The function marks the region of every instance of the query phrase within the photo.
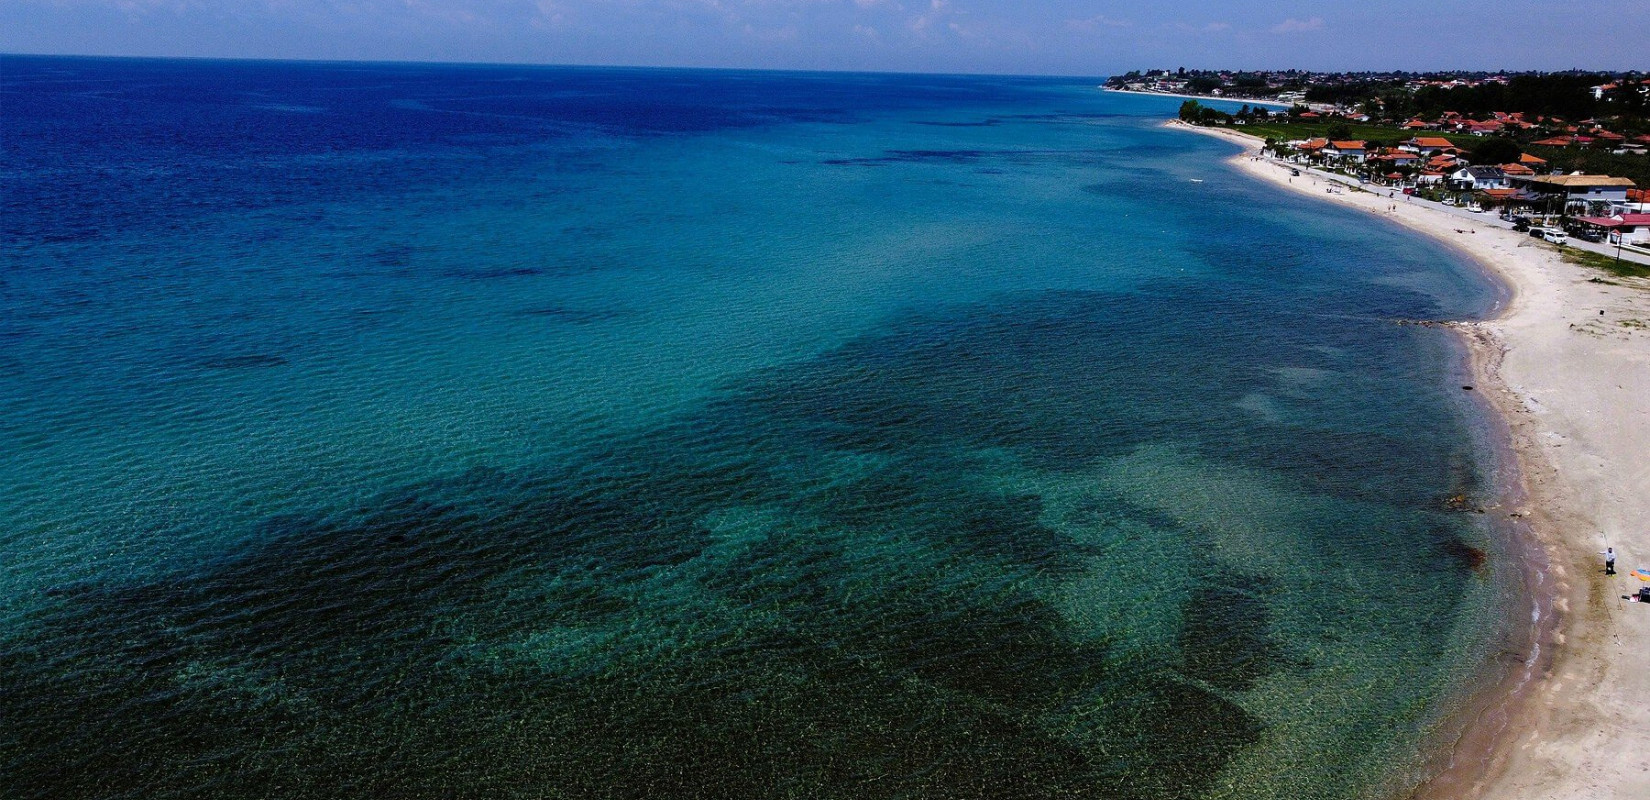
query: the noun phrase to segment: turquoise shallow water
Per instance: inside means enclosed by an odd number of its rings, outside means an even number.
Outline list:
[[[1502,637],[1503,552],[1480,516],[1449,513],[1446,496],[1488,494],[1485,439],[1457,384],[1461,353],[1444,331],[1393,322],[1486,313],[1495,291],[1456,256],[1374,220],[1253,185],[1220,163],[1230,146],[1159,128],[1173,102],[1102,94],[1083,80],[5,58],[5,247],[0,307],[0,675],[0,767],[18,797],[447,796],[1376,797],[1413,779],[1429,734]]]

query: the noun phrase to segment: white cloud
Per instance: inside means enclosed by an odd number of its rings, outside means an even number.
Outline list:
[[[1283,34],[1316,31],[1324,28],[1324,20],[1320,17],[1312,17],[1305,20],[1290,18],[1275,26],[1271,29],[1273,33]]]
[[[747,23],[742,27],[742,32],[746,37],[757,41],[769,43],[793,41],[798,37],[798,30],[796,26],[771,27],[760,27]]]
[[[1130,21],[1110,18],[1103,15],[1098,15],[1092,18],[1082,19],[1069,19],[1064,23],[1067,29],[1079,31],[1094,31],[1103,27],[1118,28],[1132,27],[1134,23]]]
[[[907,24],[907,28],[914,34],[920,36],[927,36],[931,28],[936,22],[940,22],[951,14],[950,4],[949,0],[931,0],[927,12],[911,18]]]
[[[537,28],[558,28],[568,21],[568,14],[559,0],[535,0],[534,5],[537,13],[530,19],[530,24]]]

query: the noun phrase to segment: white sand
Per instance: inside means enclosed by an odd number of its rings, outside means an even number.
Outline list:
[[[1506,513],[1522,513],[1547,556],[1558,623],[1547,644],[1551,655],[1523,694],[1503,691],[1501,717],[1483,744],[1462,744],[1447,774],[1417,796],[1506,800],[1645,800],[1650,797],[1650,606],[1620,599],[1647,584],[1628,576],[1634,568],[1650,567],[1650,327],[1650,281],[1615,277],[1563,261],[1554,248],[1520,234],[1370,192],[1325,193],[1323,181],[1304,174],[1290,182],[1288,169],[1254,157],[1261,140],[1231,131],[1177,126],[1232,140],[1247,148],[1231,162],[1243,172],[1324,200],[1358,207],[1449,243],[1482,263],[1510,285],[1515,295],[1498,319],[1457,325],[1471,344],[1479,386],[1509,424],[1524,507]],[[1617,577],[1605,578],[1600,554],[1608,544],[1618,551]],[[1600,277],[1616,285],[1589,282]]]

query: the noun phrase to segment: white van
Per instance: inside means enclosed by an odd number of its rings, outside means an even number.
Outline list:
[[[1564,231],[1556,229],[1548,229],[1543,232],[1543,239],[1548,242],[1560,245],[1567,244],[1567,236]]]

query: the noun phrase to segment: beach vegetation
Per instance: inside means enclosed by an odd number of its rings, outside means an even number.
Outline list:
[[[1180,120],[1193,124],[1208,125],[1229,124],[1233,119],[1233,115],[1203,105],[1195,100],[1188,100],[1182,103],[1179,113]]]
[[[1615,255],[1607,255],[1574,248],[1562,248],[1563,257],[1566,262],[1600,270],[1617,277],[1650,278],[1650,266],[1625,259],[1618,260]]]

